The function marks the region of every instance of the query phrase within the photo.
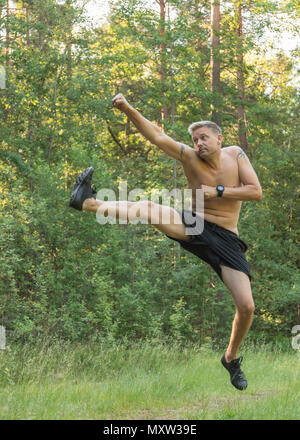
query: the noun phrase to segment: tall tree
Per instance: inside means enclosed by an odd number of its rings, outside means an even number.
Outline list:
[[[213,94],[212,101],[212,120],[220,126],[221,125],[220,102],[221,87],[220,76],[220,55],[219,51],[220,41],[221,17],[220,10],[220,0],[211,0],[211,89]]]
[[[248,151],[247,132],[247,123],[245,109],[244,105],[245,97],[244,65],[243,40],[243,26],[242,5],[241,0],[236,0],[236,24],[237,22],[236,30],[238,42],[237,51],[237,83],[239,102],[237,109],[238,121],[238,129],[239,143],[241,147],[244,151]]]
[[[160,14],[159,28],[160,44],[160,69],[159,67],[160,78],[163,94],[163,101],[165,101],[165,93],[167,89],[166,83],[166,79],[167,74],[166,69],[166,48],[165,37],[166,17],[166,4],[167,4],[166,0],[159,0]],[[161,110],[161,117],[163,124],[168,120],[169,112],[168,106],[166,102],[163,102],[163,106]]]

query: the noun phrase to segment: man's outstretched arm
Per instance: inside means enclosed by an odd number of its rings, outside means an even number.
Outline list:
[[[153,144],[157,146],[161,149],[167,154],[172,157],[183,162],[189,157],[190,153],[193,149],[185,145],[179,143],[174,140],[162,132],[159,127],[154,124],[141,115],[139,112],[130,105],[122,94],[118,94],[112,99],[113,106],[117,108],[126,114],[130,120],[136,127],[141,134]]]

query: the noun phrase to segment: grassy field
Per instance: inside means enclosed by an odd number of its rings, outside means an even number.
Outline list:
[[[187,420],[215,420],[232,419],[247,420],[272,419],[300,419],[300,352],[292,349],[285,352],[262,346],[258,349],[249,347],[244,348],[241,353],[244,357],[243,368],[249,383],[247,390],[241,392],[232,387],[229,380],[229,375],[220,363],[222,353],[211,350],[208,346],[181,348],[175,345],[141,343],[134,346],[122,344],[100,344],[78,345],[59,342],[51,344],[40,344],[34,347],[26,346],[11,347],[7,350],[0,352],[0,419],[47,419],[154,420],[160,419]]]

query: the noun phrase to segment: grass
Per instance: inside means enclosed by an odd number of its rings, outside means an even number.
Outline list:
[[[226,420],[230,419],[249,420],[258,420],[299,419],[300,411],[300,371],[299,366],[300,352],[292,349],[283,353],[280,349],[272,350],[267,346],[243,348],[243,368],[249,383],[247,390],[241,392],[232,387],[229,380],[229,375],[220,363],[222,353],[211,350],[208,346],[181,348],[175,345],[142,343],[129,346],[128,344],[98,344],[78,345],[57,341],[52,344],[44,344],[33,346],[16,346],[0,353],[0,418],[17,420],[21,419],[48,420],[59,419],[78,420],[86,419],[109,420],[154,420],[158,419],[187,420]]]

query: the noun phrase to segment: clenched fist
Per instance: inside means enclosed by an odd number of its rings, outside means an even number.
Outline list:
[[[124,112],[129,106],[129,104],[123,95],[123,94],[119,93],[121,94],[117,94],[112,100],[112,105],[118,109]]]
[[[200,185],[200,189],[202,189],[204,194],[204,200],[210,199],[212,198],[216,198],[218,195],[218,193],[215,187],[213,187],[205,185],[201,184],[203,185]]]

